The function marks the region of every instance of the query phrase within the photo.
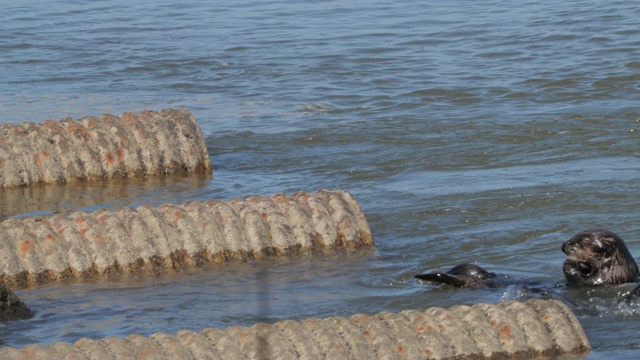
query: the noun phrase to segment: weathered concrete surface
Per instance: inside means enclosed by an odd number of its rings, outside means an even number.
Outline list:
[[[58,121],[48,120],[38,124],[26,122],[19,125],[9,124],[0,124],[0,187],[25,186],[40,183],[64,183],[74,181],[121,177],[142,176],[182,172],[211,172],[211,165],[202,133],[193,115],[185,110],[168,109],[158,112],[146,111],[139,114],[126,113],[121,116],[105,115],[98,117],[86,117],[76,120],[69,118]]]
[[[18,296],[5,286],[0,284],[0,322],[12,320],[21,320],[33,317],[33,312]]]
[[[498,304],[479,304],[472,306],[456,306],[449,309],[433,308],[425,310],[408,310],[398,313],[358,314],[349,318],[333,317],[325,319],[310,318],[300,322],[284,321],[271,325],[261,323],[248,327],[235,326],[224,330],[210,328],[199,332],[181,331],[174,335],[157,333],[148,337],[132,335],[122,339],[113,337],[97,340],[82,339],[72,344],[57,343],[47,346],[32,345],[22,349],[6,348],[0,349],[0,359],[131,359],[135,358],[156,359],[408,359],[521,359],[570,354],[585,355],[590,351],[590,345],[581,326],[571,311],[559,301],[534,299],[523,303],[511,301]]]
[[[19,286],[68,278],[80,278],[195,266],[206,263],[257,258],[270,255],[284,255],[338,248],[348,250],[374,246],[370,228],[359,204],[349,192],[324,190],[313,194],[302,192],[291,195],[279,194],[268,197],[260,196],[224,201],[213,200],[176,205],[167,204],[159,207],[143,206],[134,209],[100,210],[90,213],[80,212],[23,218],[11,218],[0,223],[0,283]]]

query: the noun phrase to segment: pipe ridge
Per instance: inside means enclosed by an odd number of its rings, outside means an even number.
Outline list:
[[[160,211],[163,215],[169,229],[173,230],[173,234],[170,238],[177,242],[177,249],[170,255],[174,264],[174,268],[191,267],[208,262],[210,258],[202,241],[204,234],[201,233],[199,227],[195,221],[186,210],[184,205],[166,204],[159,207]]]
[[[438,330],[439,324],[424,311],[414,310],[405,310],[399,313],[402,316],[409,322],[415,330],[417,336],[423,345],[424,357],[431,359],[454,358],[454,354],[453,350],[449,345],[448,339]]]
[[[67,259],[64,255],[67,250],[57,233],[53,230],[48,220],[38,217],[26,220],[22,224],[28,224],[32,231],[36,236],[37,241],[42,249],[43,255],[44,273],[40,274],[44,278],[41,280],[50,279],[57,279],[70,267]]]
[[[530,356],[538,356],[554,346],[548,337],[542,334],[548,334],[548,330],[535,311],[530,305],[515,301],[506,301],[497,305],[509,313],[517,325],[522,331],[524,342],[530,350]]]
[[[167,359],[196,360],[200,359],[193,359],[189,351],[185,348],[180,340],[174,335],[169,334],[162,332],[158,332],[149,336],[150,341],[153,341],[157,346],[161,350],[160,355]]]
[[[374,316],[380,320],[382,326],[387,329],[392,330],[389,332],[389,336],[394,342],[395,346],[395,350],[402,358],[411,359],[419,358],[424,356],[423,350],[423,345],[419,340],[410,322],[402,313],[380,312]]]
[[[11,237],[10,245],[13,249],[12,253],[16,254],[21,265],[20,270],[27,271],[33,275],[41,273],[44,268],[41,258],[42,256],[42,252],[34,234],[27,228],[25,224],[13,217],[2,222],[2,226],[7,233]]]
[[[274,252],[270,242],[270,235],[269,230],[263,218],[256,208],[249,203],[245,199],[233,198],[227,202],[242,222],[241,230],[247,242],[250,244],[249,249],[250,258],[261,258]]]
[[[200,202],[190,202],[184,205],[185,210],[194,221],[199,230],[202,235],[201,239],[204,253],[203,256],[209,262],[215,263],[223,261],[225,259],[221,259],[222,250],[221,245],[223,238],[216,220],[206,203]]]
[[[37,179],[36,183],[51,182],[60,182],[60,179],[63,178],[61,171],[62,167],[57,157],[51,157],[52,148],[51,144],[46,139],[47,137],[44,130],[44,127],[28,122],[23,124],[26,139],[31,151],[30,153],[34,156],[34,164],[35,166],[34,173],[37,174]]]
[[[68,215],[68,219],[78,233],[83,238],[89,252],[92,264],[95,264],[98,268],[103,269],[107,268],[113,264],[115,260],[114,253],[115,244],[111,241],[105,241],[103,234],[107,234],[106,229],[102,227],[100,222],[96,220],[96,214],[88,214],[81,211],[77,211]]]
[[[199,161],[203,158],[208,158],[208,150],[205,144],[204,137],[199,126],[194,116],[186,110],[182,109],[165,109],[159,112],[162,116],[171,120],[170,125],[176,127],[174,132],[177,136],[172,139],[177,143],[176,149],[178,152],[178,156],[183,167],[182,171],[193,171],[201,168],[201,170],[210,170],[210,163]]]
[[[68,136],[68,132],[58,123],[52,120],[46,120],[42,123],[43,137],[50,145],[43,150],[49,153],[49,159],[55,162],[59,167],[55,170],[60,172],[56,183],[66,183],[73,178],[77,177],[79,172],[76,166],[77,158],[65,155],[68,154],[72,154],[72,142]]]
[[[358,327],[350,323],[349,320],[343,317],[335,316],[325,319],[324,321],[332,325],[332,328],[336,335],[344,339],[347,346],[347,352],[350,357],[357,359],[370,359],[375,355],[367,345],[366,347],[367,342],[366,338]]]
[[[317,355],[321,353],[320,349],[307,329],[297,322],[290,320],[283,320],[274,324],[273,327],[282,334],[282,337],[288,341],[295,354],[297,359],[304,359],[311,360],[321,358]]]
[[[311,219],[311,225],[315,232],[313,239],[314,247],[319,249],[326,250],[336,247],[338,232],[334,224],[327,220],[332,218],[329,211],[324,204],[311,194],[307,192],[297,192],[292,197],[300,204],[302,209],[309,214],[309,218]]]
[[[243,260],[247,260],[252,254],[250,250],[247,246],[248,242],[245,237],[245,233],[243,227],[243,221],[239,214],[226,202],[219,201],[214,203],[209,204],[215,219],[220,226],[223,234],[222,255],[225,260],[234,259]]]
[[[360,204],[350,192],[342,190],[334,190],[342,199],[347,206],[351,210],[351,214],[356,223],[359,230],[360,236],[360,240],[363,245],[370,246],[374,245],[374,241],[372,235],[368,222],[366,219],[365,214]]]
[[[225,360],[243,360],[246,358],[241,348],[240,344],[235,337],[230,336],[226,331],[224,331],[212,328],[207,328],[201,332],[212,346],[214,347],[219,354],[223,355]]]
[[[375,355],[374,358],[379,359],[400,359],[401,357],[398,351],[398,341],[396,337],[392,338],[388,328],[384,322],[380,317],[367,314],[357,314],[350,317],[349,320],[354,323],[354,325],[358,327]]]
[[[326,206],[333,221],[336,225],[338,232],[338,243],[347,250],[351,250],[357,248],[361,242],[360,233],[354,229],[355,227],[353,216],[349,207],[339,194],[333,191],[325,190],[321,190],[316,193],[316,197]]]
[[[460,325],[460,319],[452,312],[447,309],[437,307],[426,309],[425,313],[433,319],[437,325],[437,329],[443,337],[448,345],[451,349],[454,357],[462,357],[471,354],[478,353],[479,350],[474,342],[468,340],[471,339],[471,335],[468,330]]]
[[[138,264],[138,256],[131,233],[127,227],[126,220],[127,216],[130,212],[130,208],[124,208],[119,211],[114,211],[106,209],[101,209],[92,213],[91,216],[95,220],[94,225],[103,229],[101,238],[111,254],[106,266],[99,269],[98,274],[104,276],[125,274],[134,271],[130,268]]]
[[[133,142],[129,140],[128,132],[123,119],[111,114],[103,114],[100,118],[104,132],[109,138],[108,144],[113,157],[117,164],[117,172],[124,177],[129,177],[133,175],[139,175],[143,172],[140,160],[135,151],[136,147],[132,146]]]
[[[261,356],[256,359],[263,359],[267,358],[272,359],[297,359],[295,350],[289,340],[283,337],[279,330],[270,324],[262,323],[258,323],[251,326],[251,327],[255,328],[255,333],[262,348],[257,350],[259,350],[267,356]]]
[[[15,126],[11,129],[16,136],[16,140],[12,145],[10,149],[10,155],[14,162],[14,163],[18,165],[18,173],[20,181],[19,185],[24,185],[39,181],[40,179],[39,169],[36,165],[36,158],[33,156],[34,152],[33,143],[27,138],[29,134],[28,132],[29,122],[25,122],[25,123]]]
[[[277,255],[284,255],[293,253],[302,246],[293,235],[288,220],[279,206],[274,202],[273,197],[261,196],[250,196],[246,201],[254,207],[263,220],[269,235],[269,245],[272,249],[271,252]]]
[[[124,174],[120,172],[120,163],[116,154],[114,140],[116,140],[111,132],[109,124],[105,122],[111,115],[103,115],[99,117],[85,117],[79,120],[93,140],[96,145],[97,145],[94,150],[98,156],[98,160],[102,173],[102,178],[110,178],[116,176],[124,176]]]
[[[27,271],[21,259],[18,255],[15,241],[7,230],[11,228],[10,223],[6,220],[0,223],[0,263],[2,267],[0,269],[2,273],[2,282],[8,284],[13,284],[12,278],[18,274]]]
[[[179,165],[180,156],[178,152],[179,144],[175,142],[176,135],[175,131],[175,125],[168,119],[162,116],[157,112],[145,111],[140,114],[141,118],[146,118],[145,126],[152,135],[152,144],[151,148],[157,153],[158,169],[161,174],[166,174],[175,172],[178,170],[185,170]]]
[[[254,327],[232,326],[224,331],[229,336],[237,339],[241,351],[245,359],[261,359],[268,358],[268,354],[262,354],[260,350],[266,350],[267,344],[261,339],[260,339],[256,333],[256,328]]]
[[[165,220],[159,209],[148,205],[143,205],[133,209],[129,209],[125,217],[125,226],[131,237],[132,255],[136,260],[145,261],[152,269],[159,268],[168,268],[172,266],[170,255],[179,249],[175,243],[172,243],[166,233]],[[141,251],[147,251],[147,258],[141,257]]]
[[[508,352],[503,341],[496,331],[487,315],[481,310],[482,304],[477,304],[473,306],[461,305],[452,307],[450,310],[457,314],[463,325],[468,331],[470,335],[470,341],[473,341],[479,353],[488,358],[495,358],[507,354]]]
[[[339,336],[338,334],[327,319],[308,318],[300,322],[300,325],[308,330],[313,336],[314,341],[323,352],[322,354],[325,359],[341,359],[350,356],[348,344],[344,338]]]
[[[127,131],[127,139],[130,143],[134,144],[135,154],[139,164],[139,168],[141,175],[145,176],[150,175],[156,175],[155,164],[158,164],[156,153],[150,150],[155,150],[155,144],[151,143],[153,138],[152,134],[150,134],[142,123],[139,115],[129,112],[125,112],[120,117],[122,124]]]
[[[175,334],[180,341],[182,345],[190,354],[191,358],[196,360],[203,359],[215,360],[222,359],[222,357],[212,345],[208,341],[204,335],[200,333],[188,330],[182,330]]]
[[[313,238],[314,230],[311,224],[311,220],[308,214],[295,199],[285,194],[277,194],[272,197],[273,201],[279,208],[286,220],[291,231],[291,235],[297,242],[298,249],[295,250],[298,252],[305,253],[309,251],[314,247]]]
[[[84,117],[77,121],[71,118],[65,118],[60,122],[69,135],[69,139],[71,140],[72,148],[68,155],[76,158],[80,174],[78,177],[79,180],[85,180],[103,178],[104,174],[99,160],[101,155],[95,151],[97,145],[91,135],[84,126],[83,122],[95,117]]]
[[[527,304],[531,306],[538,314],[540,319],[545,325],[551,335],[550,337],[553,341],[555,345],[554,349],[558,349],[560,352],[577,353],[581,353],[588,352],[591,348],[587,338],[575,315],[564,306],[558,300],[550,300],[546,303],[539,299],[532,299],[527,301]],[[571,329],[569,336],[563,329]]]

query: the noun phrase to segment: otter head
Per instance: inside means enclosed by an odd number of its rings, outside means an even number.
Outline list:
[[[605,230],[588,230],[577,234],[561,245],[561,249],[568,256],[563,265],[563,271],[569,285],[589,286],[620,284],[637,281],[640,276],[640,272],[637,265],[622,239],[613,232]]]

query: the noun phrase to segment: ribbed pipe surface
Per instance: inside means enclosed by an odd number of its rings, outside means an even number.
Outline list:
[[[314,194],[300,192],[292,195],[278,194],[270,197],[260,196],[224,201],[211,200],[177,205],[168,204],[157,207],[145,206],[112,210],[100,210],[90,213],[80,212],[23,218],[11,218],[0,223],[0,282],[11,285],[22,285],[52,281],[67,278],[77,278],[147,271],[162,268],[178,268],[229,260],[243,260],[270,255],[280,255],[336,248],[351,249],[374,246],[370,229],[360,206],[352,195],[344,191],[322,190]]]
[[[0,124],[0,187],[24,186],[39,183],[64,183],[72,181],[184,172],[211,172],[211,165],[202,133],[193,115],[185,110],[168,109],[158,112],[146,111],[139,114],[126,113],[119,117],[108,115],[97,117],[86,117],[76,120],[69,118],[58,121],[48,120],[38,124],[26,122],[19,125],[9,124]]]
[[[406,310],[399,313],[384,312],[373,315],[358,314],[349,318],[335,317],[324,319],[311,318],[299,322],[283,321],[270,325],[262,323],[247,327],[236,326],[223,330],[210,328],[199,332],[181,331],[176,334],[156,333],[148,337],[134,334],[123,339],[112,337],[96,340],[82,339],[72,344],[56,343],[47,346],[33,345],[22,349],[8,348],[0,349],[0,358],[5,359],[203,359],[463,359],[480,359],[529,358],[567,354],[584,355],[590,350],[590,345],[581,326],[571,311],[559,301],[534,299],[524,302],[508,301],[496,305],[483,303],[472,306],[456,306],[448,309]]]

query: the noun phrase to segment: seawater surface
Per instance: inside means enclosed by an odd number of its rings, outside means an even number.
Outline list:
[[[54,284],[17,291],[38,312],[33,320],[7,323],[0,330],[2,345],[21,346],[91,338],[252,324],[256,322],[432,307],[526,298],[531,295],[517,289],[463,290],[429,286],[412,278],[415,273],[446,269],[460,262],[473,262],[504,275],[546,283],[572,305],[593,346],[589,359],[626,359],[638,355],[640,304],[616,304],[615,298],[630,286],[575,294],[563,288],[561,243],[583,228],[607,227],[625,238],[632,253],[640,255],[640,162],[639,153],[640,5],[624,1],[567,1],[563,2],[513,1],[386,2],[380,1],[238,1],[227,3],[192,1],[4,1],[0,35],[0,122],[9,123],[185,107],[195,115],[204,133],[214,167],[214,176],[120,181],[74,187],[52,186],[0,191],[0,212],[11,217],[56,211],[236,197],[327,188],[349,190],[364,207],[378,250],[356,256],[332,256],[274,259],[106,281]]]

